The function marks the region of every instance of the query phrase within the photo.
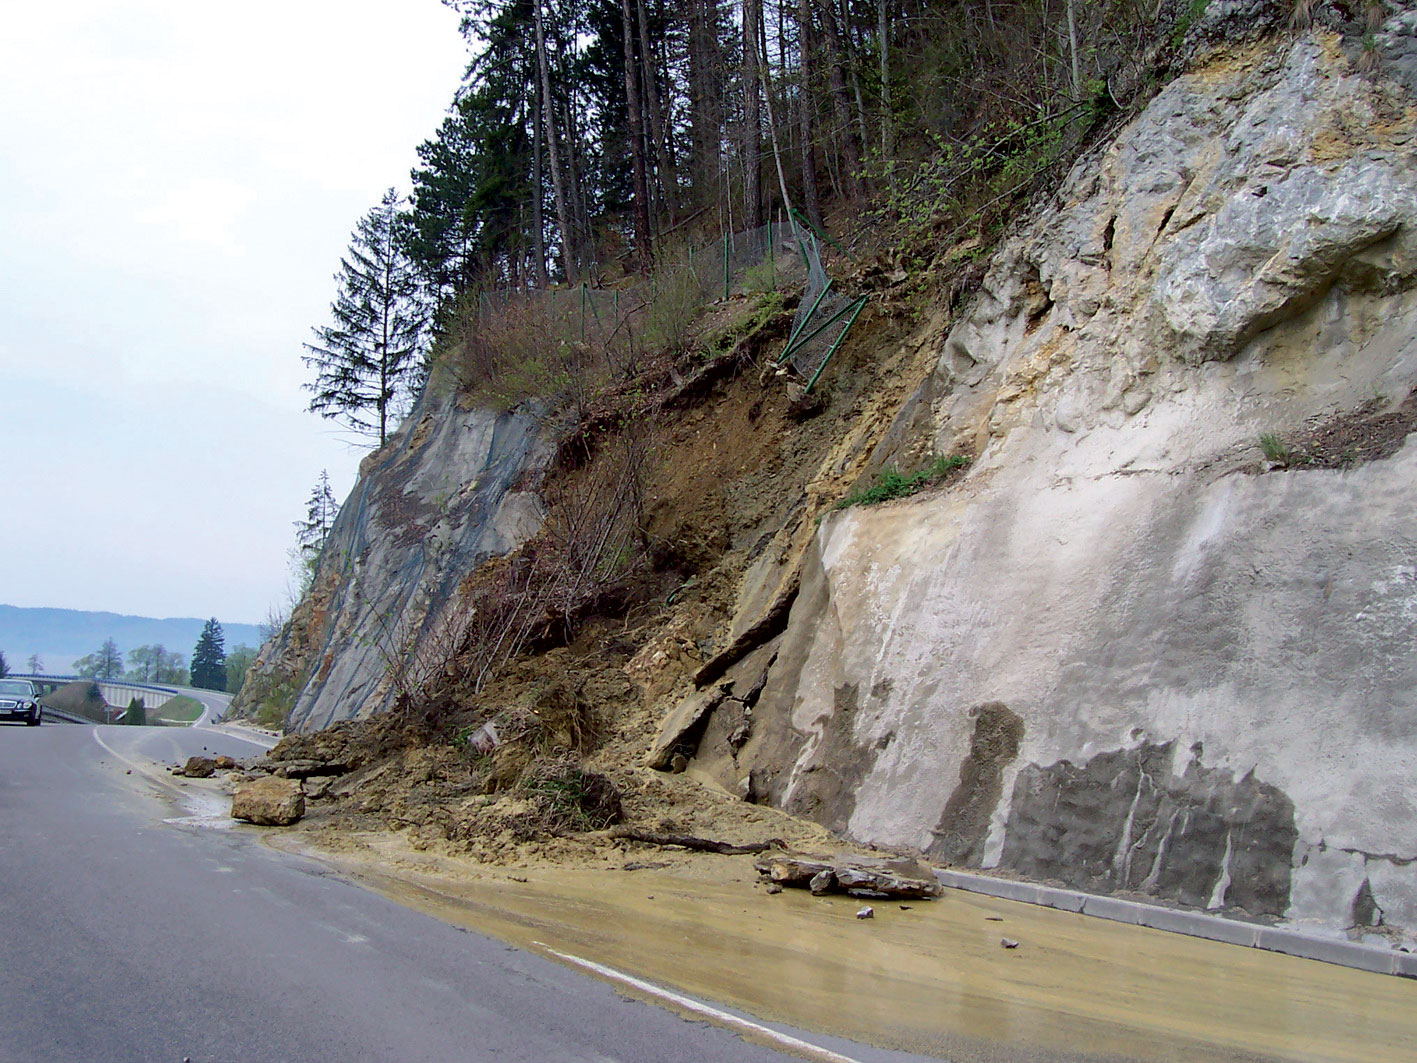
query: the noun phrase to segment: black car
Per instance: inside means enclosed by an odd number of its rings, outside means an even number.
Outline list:
[[[28,726],[39,726],[42,721],[42,706],[39,702],[34,685],[28,680],[12,679],[0,679],[0,719],[24,719]]]

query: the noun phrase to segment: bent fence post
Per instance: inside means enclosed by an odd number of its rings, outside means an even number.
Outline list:
[[[804,388],[804,393],[810,392],[812,388],[821,376],[827,365],[843,343],[846,336],[849,332],[867,301],[867,297],[861,296],[847,309],[851,309],[851,315],[846,325],[831,346],[823,360]]]

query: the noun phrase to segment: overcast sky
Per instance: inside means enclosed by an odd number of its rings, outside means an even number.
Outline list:
[[[308,413],[301,345],[327,316],[340,257],[357,220],[391,185],[407,192],[415,146],[437,130],[467,59],[454,14],[435,0],[250,0],[233,6],[173,0],[65,0],[61,3],[10,5],[0,37],[0,603],[255,622],[287,595],[292,526],[323,467],[343,499],[363,453],[336,424]]]

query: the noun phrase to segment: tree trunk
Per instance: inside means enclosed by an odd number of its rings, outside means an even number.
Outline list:
[[[860,48],[847,9],[844,4],[840,10],[846,62],[856,109],[857,133],[857,142],[862,147],[863,157],[870,140],[865,104],[858,71]]]
[[[637,8],[642,77],[645,90],[650,131],[658,163],[659,183],[670,227],[677,222],[678,190],[677,173],[668,152],[666,126],[660,101],[654,51],[650,39],[645,0],[636,0]]]
[[[799,122],[801,132],[802,174],[804,207],[809,221],[819,230],[824,229],[818,188],[813,111],[809,81],[813,52],[810,0],[798,0],[797,12],[799,36],[800,81],[798,98]]]
[[[713,0],[689,0],[689,82],[691,138],[693,153],[694,184],[700,191],[698,198],[701,204],[713,202],[718,199],[720,176],[717,74],[717,39],[711,16],[715,9]]]
[[[862,193],[860,176],[861,148],[856,138],[852,120],[851,103],[846,84],[844,49],[834,9],[834,0],[826,0],[821,4],[822,26],[828,55],[830,86],[838,135],[841,143],[842,167],[845,172],[847,194],[858,199]]]
[[[581,252],[592,230],[580,162],[582,138],[576,120],[576,110],[568,99],[562,106],[562,124],[567,133],[568,147],[568,192],[571,204],[571,221],[575,235],[574,246],[578,268],[584,268],[585,260]]]
[[[533,94],[533,133],[531,138],[533,147],[532,218],[533,234],[533,252],[535,260],[535,275],[538,288],[543,290],[548,287],[543,209],[544,176],[542,170],[542,150],[540,133],[542,107],[540,91]]]
[[[1074,0],[1067,0],[1066,12],[1068,32],[1071,56],[1071,69],[1072,91],[1074,101],[1080,101],[1082,97],[1082,88],[1079,62]]]
[[[766,107],[768,124],[784,211],[790,215],[792,204],[787,189],[781,151],[772,103],[772,93],[768,75],[769,65],[767,53],[765,19],[759,19],[759,57],[758,68]]]
[[[560,167],[548,64],[543,23],[542,0],[535,0],[535,27],[542,105],[541,110],[545,125],[546,140],[562,246],[563,266],[567,283],[575,284],[578,279],[572,245],[573,239],[565,187]]]
[[[762,0],[742,0],[743,63],[742,72],[742,86],[745,112],[744,117],[743,154],[745,177],[744,193],[746,226],[751,229],[763,225],[763,208],[761,186],[761,98],[759,86],[759,52],[758,48],[759,28],[762,17]]]
[[[887,0],[877,0],[879,59],[879,65],[881,88],[881,149],[883,162],[889,165],[892,158],[894,143],[893,122],[890,87],[888,16]]]
[[[636,241],[636,261],[641,272],[647,271],[650,263],[650,231],[648,193],[642,111],[636,84],[636,68],[631,0],[621,0],[623,26],[624,78],[633,179],[633,189]]]

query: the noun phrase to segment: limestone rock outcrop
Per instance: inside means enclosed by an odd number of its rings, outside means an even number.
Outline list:
[[[433,386],[387,444],[364,460],[359,480],[331,529],[311,588],[283,632],[263,648],[234,710],[238,713],[281,686],[293,700],[287,729],[313,731],[344,719],[365,718],[388,708],[401,684],[418,682],[420,664],[446,660],[447,616],[460,582],[482,561],[514,550],[539,529],[544,510],[535,489],[550,450],[535,410],[508,412],[460,408],[447,390]]]
[[[728,787],[750,773],[770,801],[872,843],[909,846],[954,863],[1301,923],[1412,936],[1417,917],[1417,445],[1406,442],[1417,363],[1417,111],[1402,85],[1357,77],[1336,36],[1321,34],[1225,52],[1169,85],[1110,142],[1076,165],[1052,204],[1002,247],[972,308],[939,339],[939,362],[909,410],[938,454],[974,453],[970,474],[950,490],[824,518],[743,748],[715,747],[711,723],[696,763]],[[1294,463],[1267,453],[1260,440],[1344,436],[1386,432],[1386,457],[1361,463],[1354,452]]]

